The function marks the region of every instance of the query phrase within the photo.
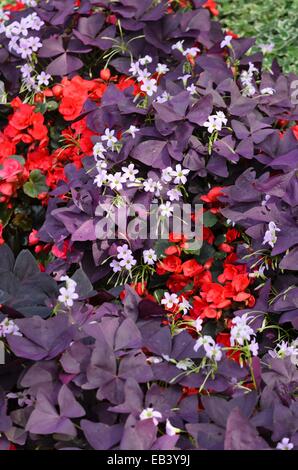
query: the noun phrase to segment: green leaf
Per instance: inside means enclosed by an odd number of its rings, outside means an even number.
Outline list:
[[[13,209],[11,209],[7,208],[7,204],[0,203],[0,223],[5,227],[9,222],[13,213]]]
[[[164,252],[167,247],[171,245],[173,245],[167,240],[163,239],[159,239],[154,245],[154,249],[156,253],[158,258],[162,256],[160,255],[164,255]]]
[[[206,243],[206,244],[204,243],[198,255],[195,255],[194,257],[199,263],[203,264],[209,259],[213,257],[215,253],[215,249],[210,245]]]
[[[59,105],[56,101],[52,100],[46,103],[47,110],[49,111],[53,111],[57,109],[58,109]]]
[[[216,216],[212,213],[209,211],[205,211],[203,215],[203,225],[206,227],[212,227],[216,224],[218,220]]]
[[[13,156],[8,157],[16,160],[23,166],[25,165],[25,161],[24,157],[23,157],[19,155],[11,155]]]
[[[26,195],[30,197],[35,198],[39,196],[42,193],[48,192],[48,186],[46,185],[46,181],[45,177],[41,172],[40,170],[34,170],[30,173],[30,177],[28,182],[27,182],[23,185],[23,189]]]

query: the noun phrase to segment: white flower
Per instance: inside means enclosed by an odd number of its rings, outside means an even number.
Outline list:
[[[162,414],[152,408],[146,408],[141,412],[139,416],[140,420],[152,419],[154,424],[157,426],[158,424],[158,419],[162,419]]]
[[[259,346],[255,339],[252,339],[254,340],[250,343],[249,348],[249,349],[253,356],[257,356],[257,354],[258,356]]]
[[[163,103],[168,101],[173,97],[166,91],[165,91],[161,94],[163,95],[157,96],[156,101],[156,102],[161,103]]]
[[[194,350],[197,352],[200,347],[203,346],[207,345],[214,346],[215,344],[215,343],[212,337],[208,335],[204,335],[206,336],[201,336],[196,342],[195,347],[194,345]]]
[[[152,63],[152,57],[148,55],[145,56],[139,59],[139,63],[142,65],[146,65],[150,63]]]
[[[131,270],[133,266],[135,266],[137,262],[131,255],[128,255],[128,256],[121,260],[120,262],[120,266],[124,267],[128,270]]]
[[[131,64],[131,68],[130,66],[129,72],[134,76],[138,75],[140,70],[139,63],[139,61],[135,62],[132,62]]]
[[[294,444],[290,442],[290,439],[285,437],[277,444],[276,449],[281,450],[292,450],[294,446]]]
[[[8,393],[6,396],[7,398],[12,399],[17,399],[18,401],[18,405],[21,407],[26,406],[24,405],[30,406],[34,404],[34,399],[28,392],[24,391],[21,391],[17,393]]]
[[[143,70],[140,69],[138,73],[137,80],[138,82],[142,82],[143,81],[148,80],[151,75],[146,68]]]
[[[260,46],[259,46],[263,54],[267,54],[272,52],[275,46],[274,43],[270,43],[268,44],[260,44]]]
[[[215,115],[211,115],[205,123],[203,123],[203,126],[207,128],[208,132],[211,134],[215,131],[221,131],[222,127],[222,122]]]
[[[38,84],[39,86],[44,85],[46,86],[49,85],[49,80],[51,79],[51,75],[46,73],[43,71],[39,74],[38,74],[36,78],[37,78]]]
[[[25,63],[27,64],[25,64],[20,68],[22,75],[23,78],[27,78],[30,77],[30,76],[33,71],[33,67],[29,64]]]
[[[191,47],[193,48],[188,48],[183,51],[183,55],[186,56],[196,57],[197,53],[200,52],[200,49],[196,47]]]
[[[100,188],[108,181],[108,175],[106,170],[100,170],[94,179],[94,183]]]
[[[186,175],[188,175],[190,171],[191,170],[186,169],[182,169],[182,166],[179,164],[177,164],[175,170],[172,171],[173,176],[175,177],[174,182],[176,184],[185,184],[187,181]]]
[[[232,346],[234,346],[236,342],[238,345],[243,346],[246,340],[248,342],[250,341],[252,336],[256,336],[254,331],[247,323],[247,321],[252,317],[247,317],[247,313],[241,317],[240,316],[236,316],[232,321],[233,326],[232,327],[230,331],[231,335],[230,339],[231,345]]]
[[[119,246],[117,248],[117,258],[119,259],[123,259],[127,257],[132,255],[132,251],[129,248],[127,244],[123,244],[125,245]]]
[[[256,91],[256,88],[252,85],[250,84],[246,86],[242,91],[242,95],[245,97],[250,97],[254,95],[255,95]]]
[[[29,7],[35,7],[37,6],[37,2],[34,0],[24,0],[24,4],[25,4]],[[34,13],[31,15],[35,14],[37,13]]]
[[[34,30],[39,31],[44,24],[45,24],[37,14],[38,13],[34,12],[28,16],[27,17],[28,21],[29,19],[30,28]],[[31,1],[31,3],[35,3],[36,2],[32,2],[32,0]]]
[[[120,262],[116,260],[113,260],[110,264],[110,266],[113,270],[114,273],[120,272],[122,269],[120,265]]]
[[[221,42],[220,47],[222,48],[226,47],[230,47],[231,43],[231,42],[233,38],[231,35],[226,35],[223,41]]]
[[[168,201],[164,204],[161,204],[159,207],[160,212],[162,217],[167,217],[169,218],[172,214],[174,209],[171,205],[171,203],[172,202]]]
[[[262,244],[266,244],[267,243],[273,248],[277,240],[276,232],[280,232],[281,231],[272,220],[268,225],[268,229],[265,233],[264,238]]]
[[[143,184],[145,192],[155,192],[156,185],[155,181],[151,178],[148,178],[150,179],[144,181]]]
[[[179,41],[173,45],[172,46],[172,50],[177,50],[183,54],[184,50],[183,46],[184,40],[180,41]]]
[[[222,357],[222,352],[220,347],[218,344],[214,344],[212,345],[208,343],[204,344],[204,347],[206,354],[207,357],[216,361],[220,361]]]
[[[6,318],[0,322],[0,338],[2,337],[6,337],[7,335],[22,336],[22,334],[19,330],[19,328],[14,322],[14,321],[7,318]]]
[[[143,257],[145,264],[151,265],[155,265],[154,264],[157,259],[157,256],[155,250],[152,249],[148,249],[143,251]]]
[[[181,191],[179,189],[175,188],[167,191],[167,196],[169,197],[170,201],[179,201],[182,195]]]
[[[115,143],[118,141],[118,140],[114,134],[115,134],[115,131],[107,128],[105,131],[104,135],[101,136],[101,140],[107,142],[107,146],[110,148],[113,148]]]
[[[196,92],[196,86],[193,84],[192,84],[185,89],[192,95],[194,95]]]
[[[19,43],[19,47],[16,47],[16,43],[13,44],[15,45],[12,45],[13,40],[11,40],[9,44],[13,46],[10,46],[13,47],[15,51],[21,55],[22,59],[26,59],[32,55],[32,51],[33,52],[28,39],[22,38],[21,38]]]
[[[179,308],[185,315],[191,307],[191,306],[187,299],[185,299],[182,295],[182,300],[179,304]]]
[[[248,71],[244,70],[245,71],[242,71],[240,76],[240,80],[243,86],[250,86],[253,78],[253,74]]]
[[[117,172],[113,175],[108,175],[109,185],[111,189],[115,189],[118,191],[120,191],[123,187],[122,183],[125,183],[126,179],[120,172]]]
[[[178,368],[180,370],[186,371],[193,366],[193,362],[190,358],[186,358],[176,363],[176,368]]]
[[[133,125],[132,124],[126,132],[132,135],[133,139],[134,138],[136,137],[136,133],[140,131],[140,129]]]
[[[152,356],[146,358],[146,362],[148,362],[150,364],[157,364],[162,362],[162,358],[154,356]]]
[[[197,318],[194,322],[194,325],[197,333],[200,333],[202,331],[202,327],[203,321],[201,318]]]
[[[105,158],[104,154],[107,150],[106,149],[102,143],[103,142],[97,142],[93,147],[93,154],[95,159],[99,158],[103,159]]]
[[[145,79],[143,82],[142,86],[141,84],[141,90],[145,92],[148,96],[152,96],[157,90],[156,80],[154,79]]]
[[[270,195],[266,194],[262,202],[261,203],[262,206],[266,206],[267,204],[267,203],[271,197]]]
[[[65,282],[68,290],[72,290],[75,291],[77,285],[76,281],[75,281],[68,276],[66,275],[62,276],[61,276],[60,280]]]
[[[217,118],[221,121],[223,125],[226,125],[227,123],[227,119],[225,115],[222,111],[220,111],[216,112],[216,114]]]
[[[181,431],[180,429],[173,426],[172,425],[169,420],[168,418],[166,421],[166,434],[169,436],[173,436],[180,433]]]
[[[62,303],[68,307],[72,307],[74,303],[74,300],[77,300],[79,296],[78,295],[73,289],[63,287],[59,289],[59,292],[60,294],[58,298],[58,301]]]
[[[281,342],[277,344],[276,348],[273,350],[269,350],[268,352],[271,357],[284,359],[286,357],[290,357],[292,362],[295,364],[297,361],[298,349],[296,344],[296,340],[290,345],[288,345],[288,343],[284,341]]]
[[[159,196],[162,189],[163,188],[160,182],[158,180],[157,182],[155,181],[151,178],[148,179],[143,182],[144,191],[146,192],[150,192],[155,193],[156,196]]]
[[[39,48],[43,47],[39,37],[32,37],[32,36],[27,39],[28,43],[31,48],[33,52],[37,52]]]
[[[253,63],[249,62],[249,66],[248,73],[252,75],[254,73],[258,73],[258,70]]]
[[[262,95],[273,95],[276,91],[276,90],[270,87],[267,87],[260,90],[260,91]]]
[[[96,162],[96,168],[99,174],[100,172],[101,174],[101,172],[106,170],[107,166],[107,162],[103,160],[100,160]]]
[[[179,79],[177,80],[182,80],[183,82],[184,87],[186,87],[188,79],[192,77],[191,76],[190,74],[186,74],[177,78]]]
[[[139,171],[136,169],[135,168],[134,163],[133,165],[132,163],[127,166],[129,167],[122,167],[123,174],[123,178],[126,178],[124,179],[132,182],[135,181],[136,177],[135,175],[137,175]]]
[[[158,63],[157,67],[156,68],[156,72],[159,74],[166,74],[169,70],[169,69],[166,64],[164,64]]]
[[[174,294],[171,294],[165,291],[163,299],[161,300],[161,304],[166,306],[167,309],[170,309],[174,307],[172,306],[179,304],[179,300],[177,295],[173,293]]]
[[[168,167],[162,170],[162,174],[161,178],[164,182],[168,183],[171,182],[174,176],[174,170],[170,167]]]

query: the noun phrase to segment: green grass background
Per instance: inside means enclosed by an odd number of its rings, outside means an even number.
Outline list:
[[[298,72],[298,0],[216,0],[220,11],[219,19],[227,29],[230,29],[241,36],[251,36],[256,37],[257,43],[254,49],[257,50],[259,45],[274,43],[274,48],[272,52],[265,57],[265,64],[269,67],[273,58],[276,57],[285,72],[294,71]],[[0,7],[5,4],[11,2],[8,0],[0,0]]]
[[[242,36],[252,36],[256,38],[256,45],[274,43],[274,48],[271,54],[266,55],[265,63],[269,66],[274,56],[283,68],[285,72],[294,71],[298,72],[298,0],[217,0],[220,13],[219,18],[225,27]]]

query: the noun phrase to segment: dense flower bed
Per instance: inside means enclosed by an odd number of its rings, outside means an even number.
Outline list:
[[[275,62],[270,73],[262,70],[262,53],[249,54],[254,41],[221,29],[214,0],[145,1],[131,0],[27,1],[8,5],[0,13],[1,128],[0,133],[0,203],[1,235],[0,260],[0,346],[5,349],[5,364],[0,367],[0,419],[1,447],[24,449],[215,449],[238,450],[298,448],[297,392],[298,258],[297,106],[294,95],[295,74],[284,75]],[[191,221],[202,220],[202,229],[195,232],[195,240],[172,229],[167,239],[135,236],[117,224],[117,232],[101,239],[97,233],[109,217],[99,207],[139,206],[142,220],[147,220],[153,203],[157,206],[158,221],[163,224],[173,219],[174,205],[186,203],[192,206]]]

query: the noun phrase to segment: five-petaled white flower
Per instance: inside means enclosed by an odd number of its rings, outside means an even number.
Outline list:
[[[122,259],[132,255],[132,251],[129,248],[127,244],[123,244],[125,245],[118,246],[117,249],[117,257],[118,259]]]
[[[129,167],[122,167],[123,174],[123,178],[126,178],[124,179],[132,182],[135,181],[137,173],[140,172],[136,169],[133,163],[132,163],[127,166]]]
[[[101,136],[101,140],[104,141],[106,141],[109,148],[113,148],[115,143],[118,141],[118,140],[115,135],[115,131],[107,128],[105,131],[104,135]]]
[[[156,68],[156,72],[159,74],[166,74],[169,70],[169,69],[166,64],[164,64],[158,63],[157,67]]]
[[[120,191],[123,187],[122,182],[123,184],[126,180],[126,179],[120,172],[116,172],[113,176],[112,174],[108,175],[109,185],[111,189],[116,189],[114,190]]]
[[[120,267],[120,263],[119,261],[114,259],[110,264],[110,266],[113,270],[114,273],[120,272],[122,269],[121,265]]]
[[[186,175],[187,176],[191,170],[185,169],[184,170],[180,164],[177,164],[175,170],[172,171],[172,175],[175,177],[174,182],[176,184],[185,184],[187,181]]]
[[[162,298],[161,303],[163,306],[164,304],[166,308],[169,309],[173,308],[173,306],[179,304],[179,299],[177,295],[173,293],[173,294],[166,292],[165,291],[163,299]]]
[[[79,296],[78,295],[74,290],[63,287],[59,289],[60,294],[58,298],[58,301],[64,304],[69,307],[72,307],[74,303],[74,300],[77,300]]]
[[[151,265],[155,265],[154,264],[157,259],[157,256],[155,250],[152,249],[148,249],[143,251],[143,257],[145,264]]]
[[[152,408],[146,408],[141,412],[139,416],[140,420],[152,419],[154,424],[157,426],[158,424],[158,419],[162,419],[162,414],[158,411],[157,411]]]
[[[141,91],[144,91],[148,96],[152,96],[157,90],[156,80],[154,79],[145,79],[143,82],[142,86],[141,84]]]
[[[162,217],[171,217],[172,214],[174,210],[173,206],[172,206],[170,201],[168,201],[164,204],[161,204],[159,207],[160,212]]]

